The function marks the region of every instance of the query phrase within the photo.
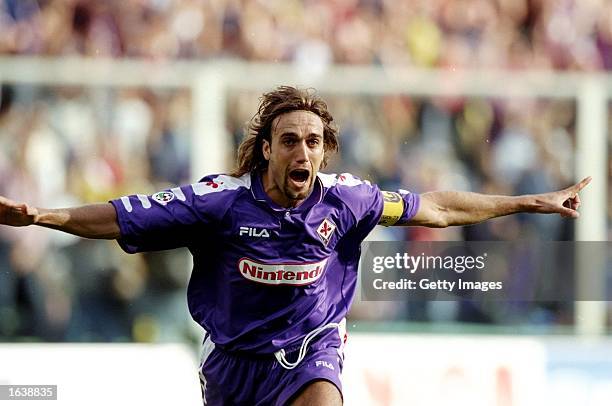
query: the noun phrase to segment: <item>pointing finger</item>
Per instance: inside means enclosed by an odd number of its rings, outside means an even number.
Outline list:
[[[574,193],[578,193],[581,190],[591,182],[592,178],[591,176],[588,176],[578,183],[570,187],[569,190],[570,191]]]

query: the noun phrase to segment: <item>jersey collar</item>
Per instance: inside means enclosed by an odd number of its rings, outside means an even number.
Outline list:
[[[262,177],[262,173],[251,172],[251,191],[255,200],[266,203],[271,208],[276,211],[283,211],[300,212],[313,206],[321,201],[323,196],[323,191],[324,189],[321,180],[317,174],[313,190],[311,193],[302,204],[294,208],[286,208],[279,205],[272,201],[263,188]]]

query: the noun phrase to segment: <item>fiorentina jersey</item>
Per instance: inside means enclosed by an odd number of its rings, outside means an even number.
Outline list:
[[[122,197],[111,202],[116,210],[121,236],[118,242],[127,253],[187,247],[193,256],[194,266],[188,288],[188,306],[193,319],[203,327],[217,346],[229,350],[270,353],[297,343],[311,330],[331,322],[340,322],[347,314],[355,293],[361,242],[378,223],[383,213],[383,196],[380,189],[349,174],[333,175],[318,173],[312,193],[296,208],[284,208],[274,203],[264,191],[260,174],[253,173],[237,178],[222,174],[207,176],[198,183],[162,191],[151,196],[137,195]],[[418,211],[419,195],[401,191],[404,209],[399,222],[409,220]]]

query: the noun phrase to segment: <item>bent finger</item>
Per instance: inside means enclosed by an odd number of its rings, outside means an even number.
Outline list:
[[[36,210],[34,207],[27,205],[25,205],[25,209],[24,213],[29,216],[32,216],[30,217],[37,215]]]
[[[563,217],[568,218],[577,218],[579,217],[579,213],[575,210],[572,208],[563,206],[558,209],[558,213]]]

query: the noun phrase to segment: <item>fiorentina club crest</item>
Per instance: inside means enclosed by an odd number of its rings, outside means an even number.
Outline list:
[[[326,246],[330,240],[332,235],[334,232],[336,228],[335,224],[328,219],[326,217],[317,229],[317,232],[319,236],[325,244]]]

